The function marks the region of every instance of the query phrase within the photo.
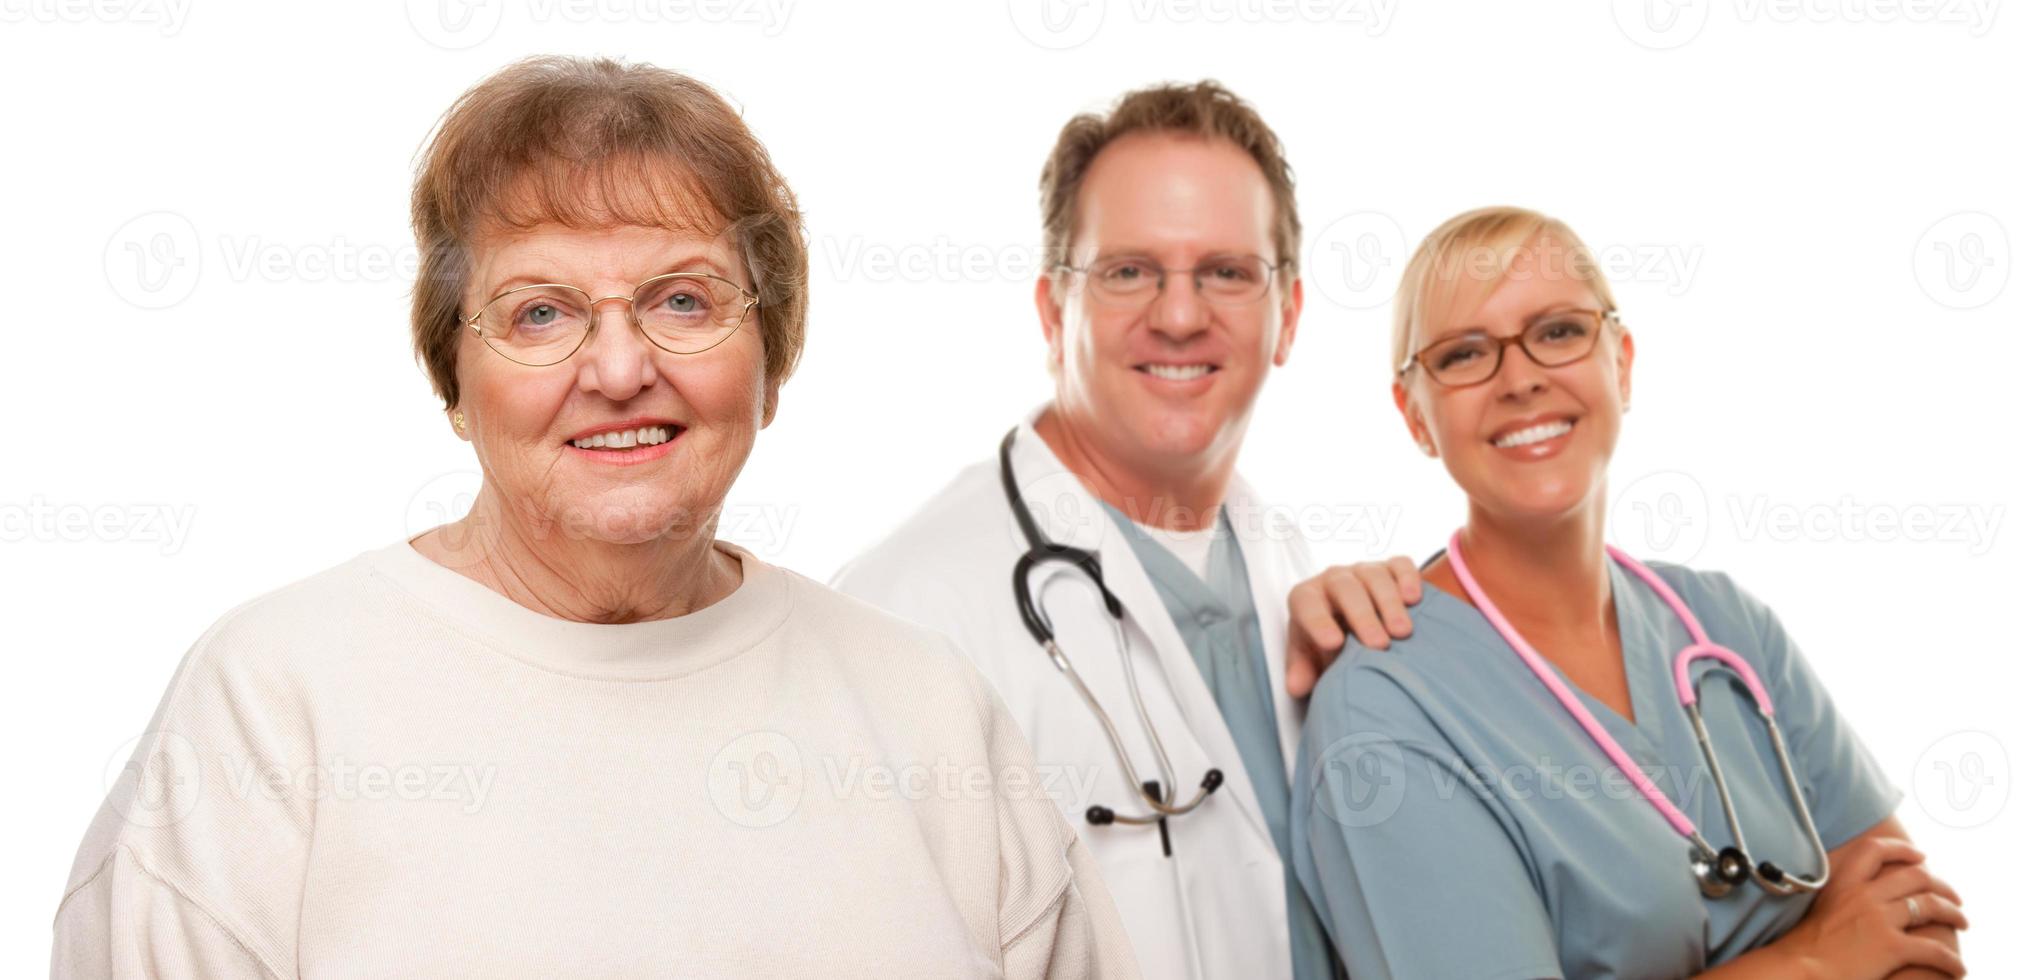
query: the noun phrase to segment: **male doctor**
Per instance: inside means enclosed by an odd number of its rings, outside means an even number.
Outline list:
[[[1288,635],[1287,599],[1312,570],[1305,544],[1284,514],[1267,507],[1233,469],[1255,401],[1269,370],[1287,362],[1303,300],[1295,264],[1300,238],[1291,175],[1276,136],[1248,105],[1215,83],[1156,86],[1126,94],[1107,116],[1079,115],[1065,126],[1040,178],[1049,269],[1035,287],[1056,395],[1009,432],[999,455],[966,470],[894,533],[838,573],[836,587],[951,635],[990,679],[1023,727],[1053,793],[1096,855],[1148,978],[1318,978],[1338,975],[1323,930],[1290,867],[1289,778],[1307,691],[1348,630],[1373,647],[1410,630],[1403,606],[1418,599],[1417,573],[1409,559],[1337,569],[1301,594],[1303,627]],[[1014,591],[1014,567],[1029,589],[1030,621]],[[1099,572],[1121,615],[1112,616],[1091,571]],[[1023,569],[1019,559],[1033,550],[1045,559]],[[1083,549],[1091,563],[1047,545]],[[1060,658],[1041,644],[1050,631]]]

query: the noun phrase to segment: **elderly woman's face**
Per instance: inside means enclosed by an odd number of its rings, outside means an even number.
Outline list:
[[[624,302],[608,301],[596,305],[594,326],[580,348],[558,364],[530,367],[499,354],[467,328],[462,333],[457,367],[466,426],[490,490],[539,532],[629,544],[709,526],[775,406],[776,385],[767,384],[759,310],[754,308],[729,338],[701,353],[678,354],[656,347],[633,326]],[[511,286],[545,282],[576,286],[593,298],[628,297],[643,280],[675,271],[712,273],[752,289],[749,277],[727,242],[655,227],[624,226],[587,232],[549,223],[525,232],[501,232],[480,237],[463,306],[467,314]],[[643,439],[606,436],[606,442],[635,442],[634,448],[581,448],[577,441],[615,426],[626,432],[657,429]]]

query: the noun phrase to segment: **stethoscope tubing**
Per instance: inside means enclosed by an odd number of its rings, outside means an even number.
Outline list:
[[[1009,454],[1018,431],[1016,427],[1006,434],[999,447],[1000,478],[1008,504],[1029,547],[1013,568],[1013,590],[1024,625],[1099,722],[1130,787],[1150,813],[1140,815],[1118,813],[1108,807],[1090,806],[1086,815],[1091,824],[1149,825],[1194,811],[1221,786],[1224,776],[1218,768],[1210,768],[1188,802],[1175,803],[1178,788],[1170,758],[1144,703],[1122,622],[1124,613],[1121,603],[1108,588],[1097,556],[1085,550],[1046,540],[1018,489]],[[1059,645],[1044,609],[1044,587],[1036,598],[1031,592],[1030,576],[1042,563],[1059,562],[1079,568],[1097,588],[1110,618],[1114,647],[1117,651],[1131,699],[1163,780],[1155,784],[1141,781],[1114,722]]]
[[[1691,724],[1735,842],[1733,850],[1747,869],[1747,874],[1772,893],[1786,895],[1823,888],[1830,876],[1829,858],[1803,794],[1775,715],[1773,702],[1751,666],[1738,653],[1712,642],[1696,616],[1670,586],[1646,566],[1613,546],[1605,546],[1609,557],[1653,588],[1684,625],[1694,641],[1677,654],[1672,665],[1674,688]],[[1711,670],[1692,680],[1689,667],[1700,658],[1714,660],[1718,668],[1740,678],[1767,730],[1787,790],[1821,870],[1815,877],[1792,874],[1770,862],[1752,860],[1726,779],[1699,710],[1699,686]],[[1729,854],[1713,847],[1692,822],[1650,779],[1488,597],[1473,576],[1463,557],[1458,530],[1449,540],[1447,556],[1457,578],[1479,611],[1595,744],[1676,832],[1695,847],[1695,866],[1725,867],[1734,864]]]

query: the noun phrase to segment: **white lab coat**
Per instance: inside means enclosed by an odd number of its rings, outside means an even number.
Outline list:
[[[1122,532],[1031,427],[1042,407],[1020,424],[1011,460],[1028,507],[1048,539],[1097,552],[1109,587],[1125,608],[1124,632],[1148,713],[1173,763],[1180,800],[1190,799],[1208,768],[1221,768],[1227,782],[1196,811],[1168,820],[1174,856],[1164,856],[1156,827],[1088,824],[1084,812],[1094,803],[1128,814],[1144,813],[1096,719],[1023,625],[1012,589],[1013,566],[1028,548],[1003,493],[996,456],[968,468],[889,537],[840,570],[833,584],[839,589],[950,635],[996,687],[1028,737],[1047,787],[1095,855],[1148,978],[1291,978],[1285,872],[1229,730],[1177,629]],[[1293,763],[1304,707],[1285,693],[1286,597],[1312,569],[1307,546],[1283,511],[1267,510],[1238,476],[1226,501],[1247,568],[1269,664],[1284,759]],[[1061,647],[1111,717],[1143,780],[1161,776],[1128,692],[1109,619],[1092,584],[1072,566],[1050,561],[1030,576]]]

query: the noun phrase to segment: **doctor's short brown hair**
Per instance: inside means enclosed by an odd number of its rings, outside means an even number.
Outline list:
[[[1157,132],[1228,140],[1254,159],[1271,191],[1277,209],[1271,235],[1277,255],[1269,258],[1286,264],[1288,278],[1296,275],[1301,228],[1296,206],[1293,175],[1278,137],[1252,106],[1212,79],[1189,84],[1161,84],[1127,92],[1105,113],[1085,113],[1071,118],[1061,131],[1039,179],[1047,266],[1067,261],[1078,218],[1078,192],[1090,166],[1103,148],[1121,137],[1138,132]]]

